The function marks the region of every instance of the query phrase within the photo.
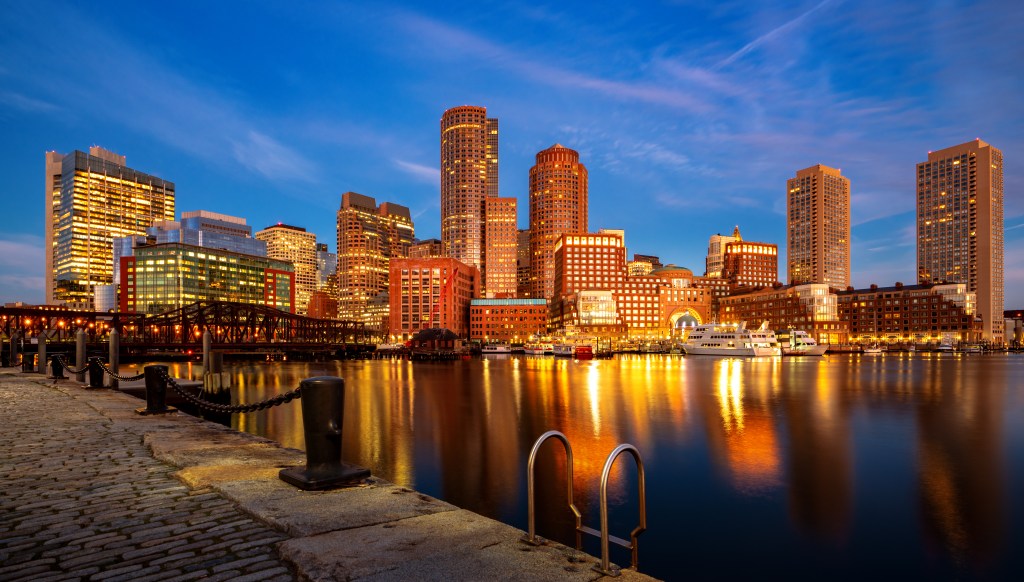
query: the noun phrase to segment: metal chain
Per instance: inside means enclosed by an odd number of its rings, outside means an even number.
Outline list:
[[[63,355],[57,355],[56,358],[60,365],[70,373],[75,374],[80,374],[86,372],[88,369],[88,363],[82,368],[79,370],[72,369],[65,360]]]
[[[211,402],[191,394],[178,385],[174,378],[170,377],[166,370],[160,369],[160,373],[165,382],[169,385],[182,397],[187,401],[203,409],[223,413],[244,413],[262,410],[289,402],[294,399],[301,398],[301,385],[293,390],[257,403],[242,405],[226,405]]]
[[[113,372],[107,365],[97,358],[93,358],[96,359],[100,368],[106,373],[112,377],[120,381],[132,381],[139,380],[144,378],[145,374],[144,372],[134,376],[122,376]]]

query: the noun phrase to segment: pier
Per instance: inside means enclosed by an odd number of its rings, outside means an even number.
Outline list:
[[[594,580],[605,577],[591,569],[598,559],[554,542],[535,547],[522,544],[523,531],[373,476],[358,486],[328,491],[302,491],[278,479],[279,469],[304,463],[302,452],[180,413],[145,417],[135,413],[141,401],[115,390],[91,389],[70,380],[57,381],[7,368],[0,370],[0,420],[6,429],[0,435],[0,453],[5,469],[0,504],[0,578],[11,581],[74,578],[120,580],[400,580]],[[632,570],[623,570],[620,580],[650,580]]]

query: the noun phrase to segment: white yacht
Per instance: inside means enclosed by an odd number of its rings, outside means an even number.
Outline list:
[[[507,343],[502,343],[492,343],[486,344],[481,347],[481,352],[483,355],[496,354],[511,354],[511,346]]]
[[[553,354],[558,357],[572,357],[574,350],[574,344],[565,342],[558,342],[553,344]]]
[[[884,351],[882,347],[877,344],[873,344],[866,346],[862,347],[862,353],[866,355],[881,355]]]
[[[529,343],[524,346],[525,355],[538,355],[553,354],[554,350],[552,344],[536,343]]]
[[[828,344],[818,344],[806,331],[790,329],[791,330],[784,330],[776,331],[777,340],[780,344],[783,356],[795,356],[799,355],[812,356],[823,356],[828,349]]]
[[[736,356],[781,356],[781,350],[773,331],[767,328],[767,321],[756,330],[746,329],[745,322],[740,324],[729,324],[713,323],[696,326],[690,333],[683,347],[687,355]]]

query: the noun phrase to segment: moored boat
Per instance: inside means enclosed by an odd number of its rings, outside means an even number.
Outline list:
[[[496,342],[498,343],[492,343],[486,344],[481,347],[481,352],[483,355],[494,354],[511,354],[511,346],[507,343]]]
[[[527,355],[548,355],[553,353],[553,348],[551,344],[533,343],[529,343],[524,346],[524,353]]]
[[[562,342],[557,342],[553,344],[553,354],[557,357],[572,357],[574,345],[570,343]]]
[[[590,345],[582,344],[578,344],[574,346],[572,355],[576,359],[580,360],[584,360],[593,359],[594,355],[593,349]]]
[[[883,349],[876,344],[872,344],[862,348],[862,353],[865,355],[879,355],[883,353]]]
[[[767,321],[755,330],[746,329],[745,323],[731,324],[713,323],[695,326],[683,345],[686,355],[733,356],[781,356],[781,350],[773,331],[767,328]]]
[[[787,330],[777,330],[775,333],[784,356],[819,356],[824,355],[829,348],[829,344],[818,344],[807,332],[802,330],[789,329]]]

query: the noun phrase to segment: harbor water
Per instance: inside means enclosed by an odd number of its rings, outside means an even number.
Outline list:
[[[491,356],[464,361],[429,363],[389,360],[302,363],[239,363],[226,366],[236,402],[254,402],[291,389],[307,376],[336,375],[346,380],[343,447],[346,461],[369,467],[374,474],[523,529],[527,526],[526,462],[536,437],[551,429],[567,435],[574,453],[574,496],[586,525],[599,528],[599,483],[607,455],[621,442],[637,446],[645,464],[648,530],[639,537],[639,570],[665,580],[818,577],[830,579],[896,578],[963,579],[1014,579],[1024,570],[1024,356],[1017,354],[888,354],[877,356],[842,354],[813,357],[739,359],[626,354],[610,360],[576,361],[539,356]],[[543,446],[537,465],[537,534],[574,545],[573,516],[566,506],[565,453],[554,439]],[[611,534],[626,539],[638,521],[636,464],[624,454],[612,468],[609,495]],[[233,427],[302,449],[301,408],[297,403],[232,417]],[[629,552],[613,545],[613,561],[628,566]],[[584,550],[599,556],[598,540],[584,535]],[[178,375],[190,373],[175,363]]]

